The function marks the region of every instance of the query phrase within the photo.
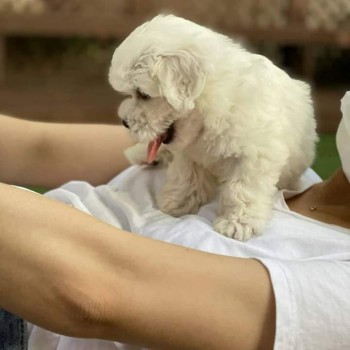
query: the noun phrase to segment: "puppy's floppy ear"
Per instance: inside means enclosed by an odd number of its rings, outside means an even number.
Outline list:
[[[170,105],[176,110],[180,112],[186,112],[192,110],[195,106],[195,101],[200,95],[203,90],[207,75],[205,68],[199,57],[189,50],[179,50],[179,51],[162,54],[156,56],[154,67],[153,74],[158,80],[161,95],[165,97]]]

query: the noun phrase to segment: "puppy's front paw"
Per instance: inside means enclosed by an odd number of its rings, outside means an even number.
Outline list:
[[[159,197],[157,200],[158,207],[162,212],[170,215],[175,217],[179,217],[188,214],[187,209],[184,203],[180,202],[174,201],[168,198]]]
[[[240,241],[245,241],[251,238],[255,234],[257,233],[253,226],[250,224],[240,222],[239,218],[232,216],[219,216],[214,222],[214,229],[219,233],[230,238],[233,238]]]
[[[135,165],[142,165],[147,164],[147,145],[140,143],[138,143],[128,148],[123,152],[130,163],[130,164]]]
[[[148,147],[146,144],[138,143],[130,147],[124,151],[125,157],[129,160],[130,164],[137,165],[153,165],[158,164],[166,166],[172,161],[173,157],[170,151],[161,146],[159,150],[153,163],[151,164],[148,163]]]
[[[189,199],[180,200],[180,199],[169,196],[159,195],[157,199],[157,203],[158,207],[162,212],[170,215],[175,217],[179,217],[187,214],[194,213],[198,212],[199,206],[194,203]]]

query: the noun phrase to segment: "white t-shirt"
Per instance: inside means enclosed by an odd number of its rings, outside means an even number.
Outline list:
[[[333,225],[324,224],[290,211],[286,205],[282,190],[277,195],[272,219],[263,235],[253,238],[246,242],[239,242],[222,236],[214,231],[211,224],[217,209],[217,201],[203,206],[197,215],[187,215],[180,218],[174,218],[159,211],[156,207],[154,198],[164,179],[164,169],[150,169],[135,166],[128,169],[106,185],[94,187],[84,182],[71,182],[58,189],[49,192],[45,195],[73,206],[119,228],[145,236],[209,252],[231,256],[259,259],[269,270],[276,299],[276,329],[275,350],[350,350],[350,230]],[[109,341],[76,339],[58,335],[34,326],[30,326],[29,350],[102,350],[117,349],[130,350],[139,348]],[[321,179],[309,169],[302,178],[300,192]]]

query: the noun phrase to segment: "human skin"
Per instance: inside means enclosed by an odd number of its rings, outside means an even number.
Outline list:
[[[129,165],[124,155],[123,150],[134,143],[125,129],[121,126],[105,125],[46,123],[28,121],[0,115],[0,181],[12,184],[50,187],[56,187],[70,180],[85,180],[94,185],[105,183]]]
[[[328,179],[320,183],[316,184],[304,192],[297,196],[290,198],[287,202],[290,209],[303,215],[309,217],[318,221],[341,226],[346,228],[350,228],[350,184],[341,168],[340,168]]]
[[[145,238],[119,230],[59,202],[7,185],[0,185],[0,243],[0,306],[40,326],[59,333],[77,337],[101,338],[136,344],[158,349],[272,349],[274,334],[274,299],[268,273],[260,263],[252,259],[240,259],[205,253]]]
[[[140,345],[155,349],[272,349],[275,330],[275,305],[273,292],[268,272],[261,263],[253,259],[240,259],[201,252],[134,235],[115,228],[77,210],[51,199],[4,184],[0,185],[0,306],[38,325],[58,333],[78,337],[107,339]],[[28,122],[0,116],[0,180],[9,183],[40,185],[53,187],[71,179],[87,180],[95,184],[104,182],[128,165],[122,151],[133,143],[121,127],[53,124]]]

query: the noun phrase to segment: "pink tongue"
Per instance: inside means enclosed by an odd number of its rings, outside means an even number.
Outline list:
[[[148,145],[148,158],[147,160],[150,165],[153,161],[154,161],[159,148],[160,148],[163,139],[162,135],[155,140],[151,141]]]

